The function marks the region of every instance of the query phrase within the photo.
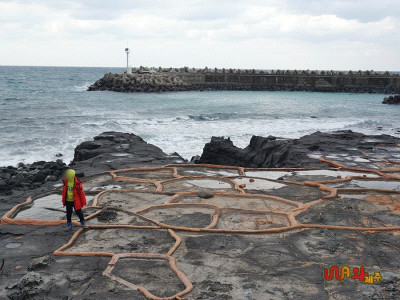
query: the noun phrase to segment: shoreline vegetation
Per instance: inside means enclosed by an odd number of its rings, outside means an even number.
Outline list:
[[[215,90],[277,91],[306,91],[329,92],[364,93],[380,93],[391,94],[400,93],[400,74],[391,72],[359,71],[350,71],[346,72],[331,70],[327,71],[293,70],[274,70],[270,71],[250,69],[227,69],[209,68],[199,69],[186,67],[180,68],[150,68],[141,66],[140,68],[133,68],[122,74],[115,74],[109,73],[88,87],[88,91],[142,92],[194,91]]]

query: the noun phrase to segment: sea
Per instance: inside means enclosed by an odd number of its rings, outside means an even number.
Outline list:
[[[29,163],[41,160],[49,161],[56,160],[58,152],[64,156],[60,157],[68,164],[73,158],[74,149],[78,144],[106,131],[118,131],[132,133],[157,146],[167,153],[177,152],[187,160],[196,155],[201,155],[204,145],[214,136],[230,137],[234,144],[239,147],[246,147],[253,135],[266,136],[271,135],[284,138],[296,138],[318,131],[351,130],[369,134],[388,134],[400,137],[400,106],[380,104],[386,95],[380,94],[319,93],[315,92],[224,91],[182,92],[174,92],[150,94],[143,93],[88,92],[87,87],[108,72],[123,73],[123,68],[44,67],[43,67],[0,66],[0,166],[16,165],[20,162]]]

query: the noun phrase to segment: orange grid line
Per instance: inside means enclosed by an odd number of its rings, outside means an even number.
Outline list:
[[[108,256],[112,257],[110,262],[103,274],[133,289],[139,290],[147,299],[177,299],[191,291],[193,287],[189,280],[182,272],[177,269],[175,260],[172,256],[181,243],[181,239],[173,230],[192,232],[215,233],[232,234],[230,233],[256,234],[279,233],[292,230],[306,230],[316,228],[356,231],[371,233],[385,231],[400,231],[400,226],[374,227],[359,227],[297,223],[296,216],[301,213],[307,211],[309,207],[324,201],[338,197],[338,192],[359,193],[370,191],[384,193],[400,193],[400,191],[366,188],[335,188],[324,185],[326,183],[337,183],[349,181],[353,179],[370,180],[395,180],[400,178],[386,174],[400,171],[395,169],[389,170],[379,170],[349,167],[336,162],[321,158],[318,160],[336,167],[329,169],[337,171],[341,169],[378,175],[378,177],[356,176],[348,176],[342,179],[314,181],[294,182],[255,177],[251,177],[280,183],[314,187],[329,194],[315,201],[303,203],[275,196],[258,194],[247,194],[233,178],[246,177],[246,170],[290,171],[299,170],[320,170],[315,168],[248,168],[207,164],[196,165],[182,164],[172,164],[160,167],[148,168],[131,168],[106,172],[110,174],[114,180],[119,180],[142,183],[149,183],[156,186],[156,190],[146,190],[126,189],[97,191],[91,208],[100,209],[86,218],[91,220],[105,209],[98,205],[99,198],[106,193],[116,193],[132,192],[171,195],[162,205],[151,205],[144,209],[135,212],[117,208],[109,208],[137,216],[156,225],[154,226],[143,226],[114,224],[106,225],[88,225],[89,229],[95,230],[115,228],[146,229],[152,229],[156,230],[167,229],[171,237],[175,240],[175,244],[166,255],[146,253],[126,253],[120,254],[108,252],[69,252],[64,250],[72,246],[84,229],[80,228],[65,245],[54,251],[54,255],[81,256]],[[186,179],[213,179],[229,183],[233,189],[240,193],[214,192],[215,195],[227,196],[237,198],[264,198],[292,205],[296,208],[288,212],[264,210],[256,210],[228,208],[206,203],[175,203],[186,196],[197,195],[198,191],[184,192],[163,192],[163,184]],[[185,285],[185,290],[170,297],[161,298],[152,294],[143,287],[138,287],[123,279],[111,274],[118,259],[127,257],[153,259],[167,259],[170,267]],[[169,225],[142,216],[139,214],[155,209],[171,207],[205,207],[214,209],[210,224],[203,228],[193,228]],[[252,230],[238,229],[222,229],[216,228],[222,211],[226,210],[250,213],[284,215],[288,221],[288,226]],[[29,225],[58,225],[66,222],[63,220],[48,220],[14,219],[13,215],[17,213],[21,207],[31,204],[34,200],[30,197],[24,202],[16,205],[1,218],[0,224]],[[177,168],[198,167],[238,170],[238,176],[181,176]],[[158,170],[171,170],[172,178],[163,180],[145,179],[130,177],[118,176],[117,173],[137,171],[156,171]],[[389,163],[400,164],[399,162],[388,161]],[[79,223],[74,221],[75,226]]]

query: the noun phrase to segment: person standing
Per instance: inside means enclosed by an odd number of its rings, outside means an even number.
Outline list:
[[[76,172],[72,169],[67,169],[64,174],[63,181],[64,187],[63,185],[62,202],[64,207],[66,207],[67,225],[67,230],[72,230],[72,220],[71,220],[73,209],[74,209],[77,216],[79,217],[82,228],[87,228],[86,222],[83,214],[82,209],[87,204],[86,200],[86,196],[83,189],[81,180],[75,176]]]

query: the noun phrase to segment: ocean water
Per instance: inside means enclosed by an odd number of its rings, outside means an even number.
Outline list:
[[[118,131],[135,133],[147,141],[160,147],[167,153],[177,152],[187,159],[194,155],[200,155],[204,146],[212,136],[221,136],[230,137],[237,146],[243,147],[247,146],[252,135],[288,137],[292,138],[318,131],[328,131],[346,129],[372,134],[388,134],[400,136],[400,106],[381,105],[381,101],[386,95],[376,94],[316,93],[306,92],[258,92],[236,91],[188,92],[153,94],[131,94],[108,92],[87,92],[86,87],[108,72],[122,72],[124,69],[106,68],[22,67],[0,66],[0,166],[15,165],[19,162],[30,163],[39,160],[55,160],[57,152],[63,154],[62,159],[67,163],[72,160],[74,148],[80,143],[104,131]]]

